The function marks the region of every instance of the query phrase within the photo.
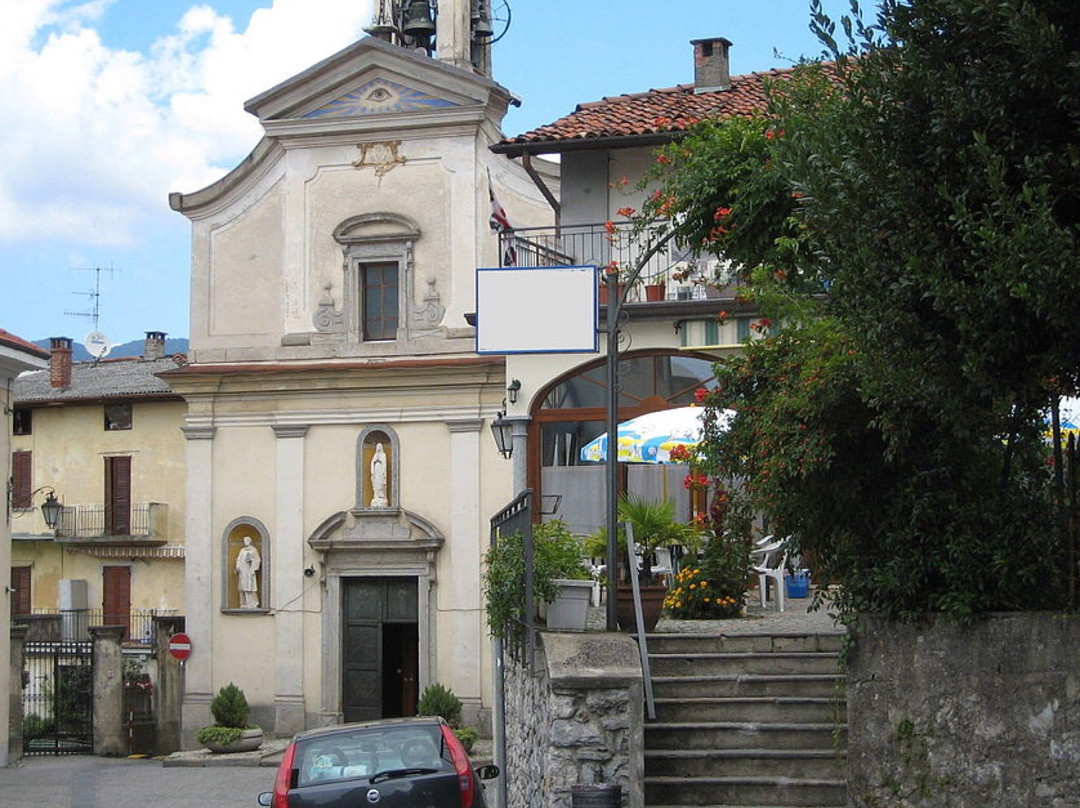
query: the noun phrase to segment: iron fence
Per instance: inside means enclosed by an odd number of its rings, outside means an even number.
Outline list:
[[[91,642],[28,642],[24,646],[23,692],[23,754],[29,756],[90,754],[93,750],[93,655]]]
[[[126,614],[107,614],[101,609],[78,609],[72,610],[50,609],[36,609],[30,614],[12,614],[12,624],[25,624],[29,626],[28,638],[40,641],[80,641],[89,639],[89,628],[107,625],[122,625],[126,627],[124,645],[150,647],[156,642],[156,617],[174,616],[180,612],[175,608],[158,608],[149,610],[135,609]]]
[[[532,529],[533,505],[533,489],[527,489],[490,519],[490,544],[493,548],[501,538],[519,534],[522,538],[524,554],[524,612],[520,624],[506,627],[505,634],[506,640],[502,645],[514,659],[523,659],[526,666],[531,666],[532,650],[537,629],[534,597],[534,571]]]

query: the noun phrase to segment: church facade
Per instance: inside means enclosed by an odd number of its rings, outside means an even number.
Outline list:
[[[249,101],[245,108],[259,118],[265,134],[248,158],[217,183],[192,193],[173,193],[169,203],[192,223],[190,364],[163,375],[185,401],[187,537],[185,609],[193,653],[186,663],[182,734],[185,747],[210,719],[210,699],[230,681],[244,689],[256,722],[279,737],[322,724],[412,714],[422,689],[437,681],[463,701],[466,722],[483,726],[490,719],[492,663],[483,612],[479,570],[488,539],[487,519],[513,495],[509,468],[486,429],[506,394],[505,358],[474,353],[475,269],[500,263],[489,221],[494,198],[507,205],[520,225],[550,225],[552,212],[523,168],[491,153],[512,95],[488,77],[490,57],[467,0],[441,3],[430,36],[412,20],[403,28],[398,3],[382,3],[368,37]]]

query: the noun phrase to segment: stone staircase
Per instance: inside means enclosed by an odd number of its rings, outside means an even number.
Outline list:
[[[654,808],[682,806],[710,806],[714,808],[784,807],[842,808],[847,802],[843,767],[846,751],[846,707],[838,659],[842,635],[834,633],[760,634],[650,634],[648,642],[657,720],[645,722],[645,805]]]

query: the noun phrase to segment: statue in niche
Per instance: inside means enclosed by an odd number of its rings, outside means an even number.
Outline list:
[[[383,445],[380,441],[376,445],[374,455],[370,464],[370,475],[372,495],[370,507],[377,508],[388,507],[387,488],[387,458],[385,454]]]
[[[237,556],[235,567],[241,609],[259,609],[258,578],[257,574],[261,565],[261,559],[257,550],[253,545],[251,536],[244,536],[243,545]]]

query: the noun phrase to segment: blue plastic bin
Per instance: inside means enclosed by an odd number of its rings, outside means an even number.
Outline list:
[[[800,570],[788,575],[785,579],[786,587],[786,594],[788,598],[795,599],[805,598],[809,597],[810,580],[808,571],[804,570]]]

